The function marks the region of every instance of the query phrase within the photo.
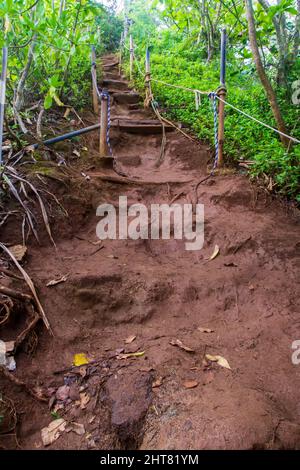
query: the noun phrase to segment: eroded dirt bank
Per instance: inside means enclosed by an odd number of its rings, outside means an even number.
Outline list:
[[[43,404],[1,376],[5,394],[13,399],[19,416],[18,433],[19,446],[26,449],[43,448],[40,431],[56,417],[84,425],[84,433],[65,432],[48,448],[58,449],[85,448],[203,449],[300,448],[300,411],[299,402],[300,366],[292,365],[292,342],[299,339],[299,221],[278,203],[267,201],[244,176],[231,173],[219,175],[198,187],[198,201],[205,205],[205,243],[202,251],[186,251],[183,242],[178,240],[107,240],[99,246],[96,236],[96,208],[100,203],[109,202],[117,207],[120,194],[128,197],[128,203],[169,203],[177,196],[176,203],[196,202],[195,185],[205,174],[210,155],[207,146],[191,141],[178,132],[168,132],[165,159],[158,167],[162,136],[144,122],[153,119],[152,114],[137,105],[139,98],[118,75],[113,56],[104,58],[106,86],[111,90],[113,99],[111,141],[119,173],[143,182],[132,185],[103,181],[98,174],[117,175],[111,170],[102,168],[94,156],[97,145],[97,134],[86,137],[80,142],[89,150],[63,184],[54,180],[50,186],[69,213],[69,219],[53,204],[52,223],[57,251],[45,239],[42,248],[32,244],[29,248],[25,266],[35,283],[54,332],[54,338],[40,324],[37,330],[38,345],[33,354],[24,350],[18,354],[16,375],[48,399]],[[2,242],[21,243],[21,233],[12,225],[3,229]],[[75,353],[85,353],[90,361],[89,365],[71,369]],[[231,370],[207,359],[206,355],[218,355],[228,360]],[[0,436],[1,446],[8,448],[16,446],[13,436]],[[68,275],[66,282],[47,288],[48,281]],[[14,337],[14,330],[1,330],[1,337],[7,341]],[[128,119],[140,122],[143,128],[129,129]],[[219,256],[209,261],[216,245],[220,247]],[[125,355],[137,352],[145,353],[132,358]],[[175,340],[180,340],[185,348],[178,347]],[[90,177],[89,181],[81,175],[82,171]],[[3,283],[12,284],[5,277]]]

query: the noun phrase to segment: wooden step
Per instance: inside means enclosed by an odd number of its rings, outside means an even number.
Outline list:
[[[158,134],[162,132],[162,126],[159,120],[134,120],[118,119],[114,119],[112,125],[113,128],[116,128],[124,132],[136,134],[148,135],[153,134]],[[169,125],[165,125],[165,130],[168,132],[174,131],[174,127]]]
[[[115,92],[117,93],[113,93],[113,97],[116,102],[120,104],[138,104],[140,100],[140,96],[138,93],[132,92]]]

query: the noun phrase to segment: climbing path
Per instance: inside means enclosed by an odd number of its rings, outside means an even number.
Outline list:
[[[299,267],[296,262],[299,251],[299,229],[296,219],[280,203],[268,200],[245,176],[228,170],[206,181],[195,190],[198,181],[207,175],[208,166],[212,161],[212,154],[208,146],[189,139],[170,126],[166,126],[166,142],[163,156],[161,152],[162,136],[161,125],[151,110],[143,108],[140,96],[118,72],[119,68],[116,56],[110,55],[103,58],[104,78],[100,86],[108,89],[111,99],[111,119],[110,142],[115,160],[115,170],[104,165],[94,156],[99,143],[97,132],[82,139],[89,150],[89,156],[78,164],[77,173],[65,189],[55,183],[70,217],[67,223],[57,216],[53,228],[58,250],[45,242],[43,247],[31,246],[27,269],[35,282],[54,332],[54,339],[43,329],[34,358],[21,352],[18,362],[18,375],[33,384],[54,391],[66,384],[73,389],[62,406],[63,417],[84,424],[86,434],[65,433],[50,446],[54,449],[84,448],[147,449],[207,449],[300,448],[300,413],[299,402],[300,366],[292,364],[292,343],[299,338],[299,293],[296,289]],[[127,196],[129,205],[140,201],[148,207],[153,203],[203,203],[205,208],[205,242],[202,251],[185,251],[184,240],[105,240],[100,246],[96,236],[96,210],[99,204],[108,202],[118,207],[119,195]],[[40,429],[49,424],[49,408],[30,397],[18,394],[19,405],[24,405],[19,441],[26,448],[41,447]],[[85,353],[92,365],[76,371],[69,369],[75,353]],[[66,274],[68,280],[49,288],[47,282]]]

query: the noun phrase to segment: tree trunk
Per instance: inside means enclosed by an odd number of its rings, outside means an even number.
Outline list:
[[[277,79],[277,84],[287,89],[288,82],[287,77],[288,46],[286,33],[285,22],[285,18],[284,14],[281,14],[279,19],[276,14],[273,16],[272,21],[274,26],[278,48],[279,56]],[[269,13],[270,3],[269,5],[268,0],[258,0],[261,5],[267,13]]]
[[[285,133],[287,132],[286,127],[279,108],[275,92],[267,75],[263,66],[259,51],[257,40],[253,8],[252,0],[245,0],[247,18],[248,22],[249,37],[251,49],[256,67],[257,72],[261,82],[264,88],[270,105],[279,131]],[[281,141],[285,147],[289,144],[289,139],[281,135],[280,136]]]
[[[17,87],[15,91],[14,102],[14,106],[17,111],[21,110],[24,104],[24,90],[27,77],[33,60],[35,44],[36,36],[34,36],[28,51],[27,60],[26,64],[22,72],[20,80]]]

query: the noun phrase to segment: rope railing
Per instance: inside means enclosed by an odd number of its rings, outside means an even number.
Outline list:
[[[225,84],[221,82],[225,81],[225,63],[221,63],[222,76],[220,80],[221,85],[219,89],[215,91],[205,91],[176,84],[169,83],[151,76],[147,79],[151,83],[156,83],[168,87],[181,90],[195,94],[196,111],[199,109],[200,99],[201,95],[207,96],[212,99],[213,103],[214,117],[214,136],[216,151],[219,155],[214,162],[214,168],[218,166],[218,162],[220,155],[220,134],[216,140],[216,116],[218,117],[218,112],[216,102],[217,100],[225,106],[225,105],[231,108],[245,117],[253,121],[287,139],[299,145],[300,140],[292,136],[287,134],[240,109],[223,98],[225,93],[226,97],[226,91]],[[138,58],[133,50],[132,55],[139,73],[145,78],[145,74],[141,69]],[[225,50],[226,42],[223,37],[222,43],[223,51],[221,51],[222,60],[225,61]],[[131,53],[130,49],[125,45],[123,46]],[[220,88],[224,93],[219,93]],[[215,143],[218,139],[218,144]]]

